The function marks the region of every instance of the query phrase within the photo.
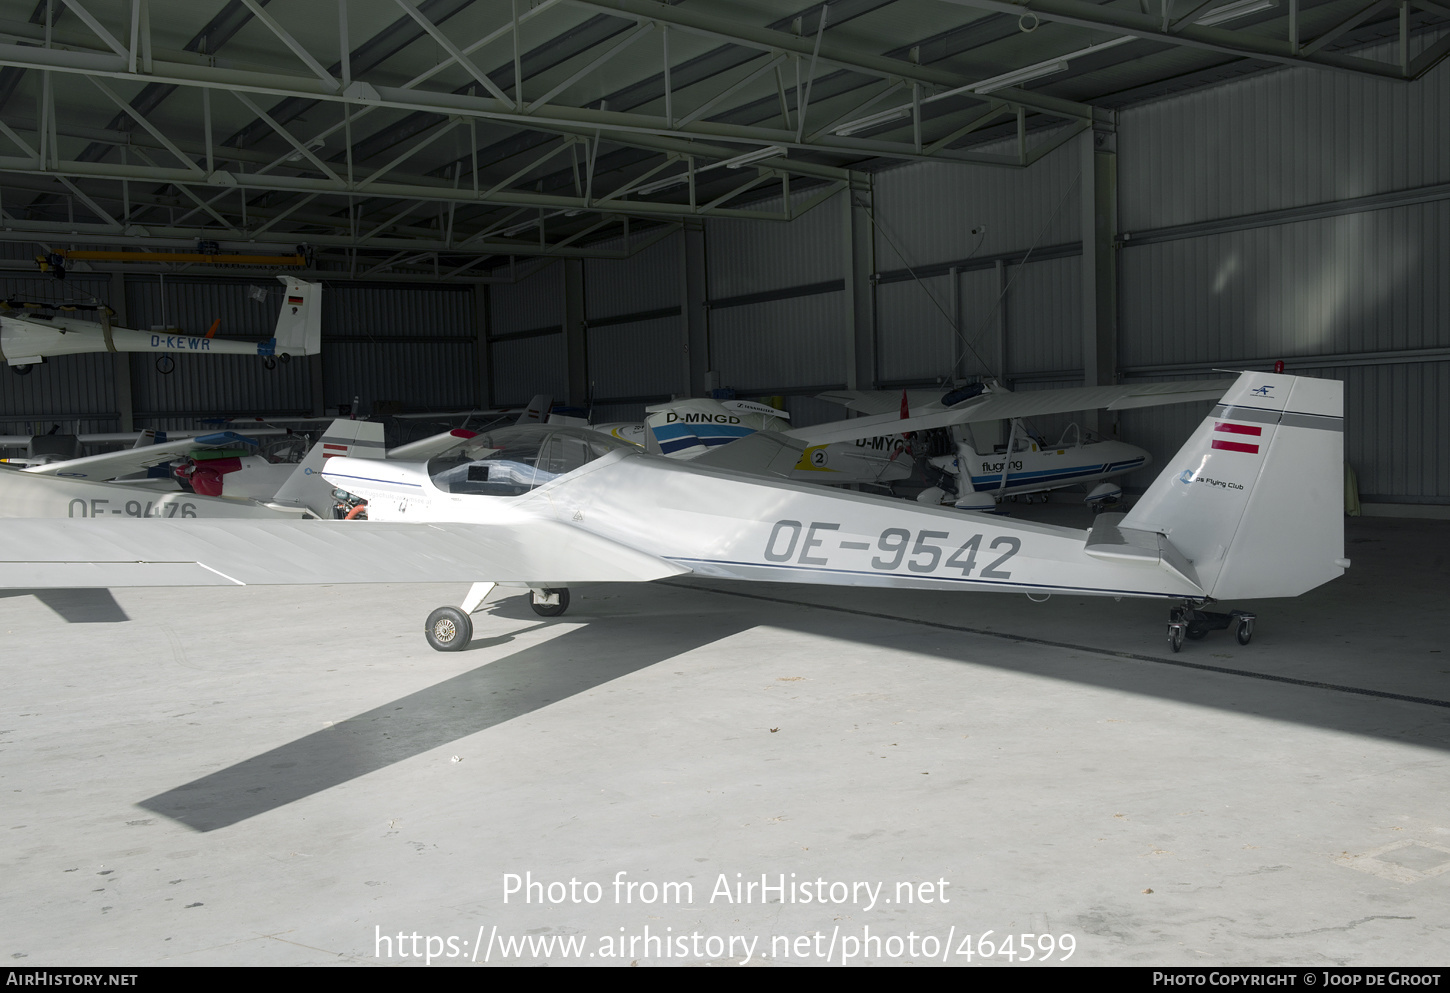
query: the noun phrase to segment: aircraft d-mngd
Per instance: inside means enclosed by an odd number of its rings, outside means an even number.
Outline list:
[[[1156,598],[1171,601],[1169,637],[1173,649],[1213,628],[1233,625],[1242,644],[1253,635],[1253,614],[1213,614],[1201,608],[1216,601],[1298,596],[1344,572],[1342,500],[1343,385],[1337,381],[1249,371],[1240,375],[1128,514],[1101,514],[1088,531],[958,511],[665,459],[580,428],[516,427],[481,434],[461,448],[426,463],[331,458],[323,474],[336,485],[369,500],[368,522],[59,520],[0,522],[0,585],[9,588],[420,582],[471,582],[462,606],[439,607],[428,619],[424,635],[439,650],[462,650],[472,634],[471,614],[497,583],[531,588],[539,614],[562,614],[571,582],[647,581],[685,574],[731,579],[942,590],[979,590]],[[789,437],[756,433],[740,442],[796,447]]]

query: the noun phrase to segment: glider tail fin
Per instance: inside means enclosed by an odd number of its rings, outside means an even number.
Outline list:
[[[646,421],[663,455],[679,459],[691,459],[711,449],[754,433],[759,427],[748,422],[753,418],[758,421],[760,416],[734,411],[715,399],[695,398],[679,400],[646,408]]]
[[[320,353],[322,284],[285,276],[279,276],[286,286],[275,332],[274,349],[276,354],[296,356]]]
[[[1123,520],[1122,527],[1162,533],[1194,566],[1206,594],[1216,599],[1296,596],[1341,575],[1348,564],[1343,551],[1343,385],[1340,381],[1248,372],[1242,374]]]
[[[384,428],[382,423],[339,418],[331,424],[278,491],[273,501],[280,504],[306,506],[320,518],[330,519],[335,501],[332,496],[333,486],[323,478],[322,469],[328,459],[337,456],[381,459],[385,457]]]
[[[552,396],[547,395],[535,395],[527,406],[519,415],[515,422],[516,425],[541,424],[548,422],[553,402]]]

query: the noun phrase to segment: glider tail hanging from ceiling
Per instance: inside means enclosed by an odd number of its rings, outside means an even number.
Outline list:
[[[320,353],[322,284],[287,276],[278,276],[286,287],[275,331],[274,342],[275,355],[283,356],[311,355]]]
[[[1295,596],[1341,575],[1345,568],[1342,484],[1343,466],[1343,385],[1340,381],[1261,373],[1243,373],[1120,523],[1120,528],[1161,533],[1193,563],[1205,593],[1218,600]]]

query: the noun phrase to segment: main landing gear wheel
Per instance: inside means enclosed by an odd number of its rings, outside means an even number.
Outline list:
[[[531,608],[538,615],[544,617],[555,617],[563,615],[569,606],[570,598],[568,589],[563,588],[540,591],[545,594],[557,595],[558,599],[557,604],[540,603],[535,597],[531,596]]]
[[[438,608],[429,615],[425,627],[425,636],[430,646],[437,651],[460,651],[467,647],[472,638],[473,630],[470,617],[459,608],[449,606]]]

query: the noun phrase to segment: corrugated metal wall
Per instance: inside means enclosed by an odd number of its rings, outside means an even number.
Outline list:
[[[567,395],[568,385],[563,329],[564,309],[563,266],[554,264],[517,283],[497,284],[489,287],[489,364],[492,400],[495,405],[510,406],[525,404],[535,395],[544,393],[562,400]]]
[[[873,189],[877,231],[875,247],[878,272],[1028,250],[1035,243],[1042,246],[1079,242],[1077,181],[1079,161],[1075,140],[1026,169],[963,165],[956,163],[918,163],[876,174]],[[973,236],[971,228],[985,226],[985,232]]]
[[[722,385],[741,391],[777,392],[802,387],[840,387],[845,380],[847,304],[845,292],[830,292],[710,310],[711,369],[720,372]]]
[[[843,237],[844,214],[841,194],[786,223],[760,220],[708,219],[705,226],[710,300],[722,300],[738,296],[844,279],[847,271]],[[763,200],[753,209],[780,211],[780,197]],[[813,193],[793,193],[790,200],[795,208],[804,204]]]
[[[1284,359],[1292,372],[1340,378],[1347,384],[1346,452],[1366,500],[1450,503],[1450,419],[1444,415],[1450,372],[1450,295],[1444,278],[1450,258],[1450,202],[1441,186],[1450,181],[1450,131],[1441,126],[1450,108],[1450,67],[1443,65],[1411,85],[1296,69],[1269,73],[1123,111],[1118,137],[1121,228],[1131,235],[1120,254],[1120,367],[1131,376],[1160,379],[1174,373]],[[1119,424],[1126,437],[1168,457],[1203,411],[1196,406],[1126,413]],[[1144,486],[1150,474],[1140,473],[1130,482]],[[1412,203],[1387,196],[1410,191]]]
[[[682,301],[682,234],[676,232],[622,260],[587,259],[583,264],[589,394],[599,403],[625,398],[664,398],[688,392],[689,369]],[[607,249],[624,250],[623,238],[604,244]]]
[[[99,354],[52,357],[42,364],[31,366],[28,375],[16,375],[7,368],[0,372],[0,434],[24,435],[49,432],[57,424],[64,433],[114,431],[119,429],[119,413],[116,395],[114,365],[126,357]],[[73,273],[63,282],[38,272],[0,274],[0,296],[7,300],[54,303],[109,303],[110,279]],[[93,312],[79,312],[71,316],[86,320]]]
[[[323,311],[323,392],[326,407],[359,402],[366,411],[380,404],[400,404],[410,410],[455,410],[473,408],[478,402],[475,290],[468,286],[456,287],[336,284],[326,287]]]
[[[673,308],[680,306],[682,236],[677,232],[624,259],[588,259],[584,261],[586,315],[590,321]],[[599,245],[604,250],[621,250],[625,247],[621,238]]]
[[[517,406],[525,404],[535,395],[546,394],[562,402],[567,397],[568,385],[564,339],[562,333],[494,341],[491,345],[494,404],[502,406]]]
[[[1268,73],[1125,110],[1120,121],[1118,145],[1122,227],[1127,232],[1342,199],[1450,181],[1450,131],[1443,126],[1450,112],[1450,76],[1443,65],[1413,85],[1312,70],[1290,70]]]

